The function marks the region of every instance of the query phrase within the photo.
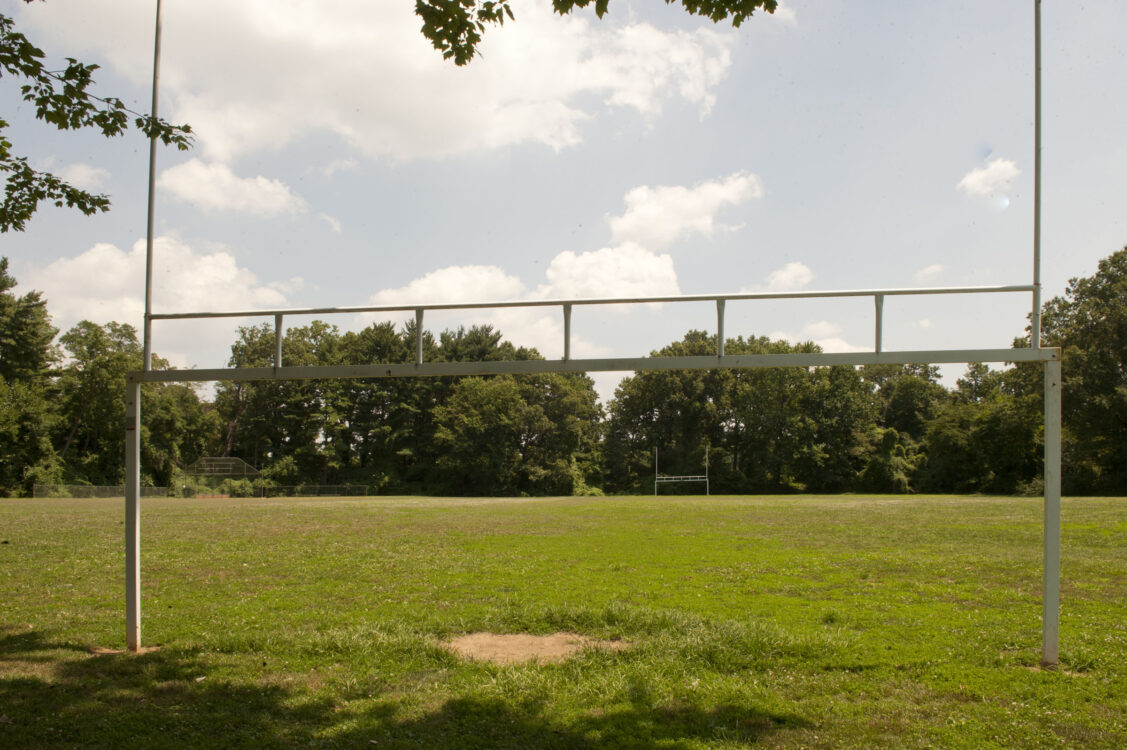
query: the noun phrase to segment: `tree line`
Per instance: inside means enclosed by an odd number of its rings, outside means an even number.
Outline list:
[[[171,488],[174,494],[194,485],[185,468],[202,456],[236,456],[261,469],[264,484],[364,484],[373,492],[466,495],[550,495],[652,492],[654,449],[666,474],[701,474],[707,461],[714,493],[837,492],[933,492],[1040,493],[1043,381],[1040,364],[1023,364],[999,370],[972,362],[951,389],[939,382],[937,368],[925,365],[643,372],[624,379],[608,404],[600,405],[591,378],[581,374],[384,379],[224,382],[206,399],[192,384],[147,384],[142,390],[142,482]],[[141,369],[142,349],[133,326],[82,321],[60,336],[51,324],[46,301],[38,291],[16,296],[6,259],[0,259],[0,495],[27,495],[35,483],[121,485],[124,471],[123,419],[126,372]],[[1064,490],[1072,494],[1127,493],[1127,247],[1103,260],[1093,277],[1072,279],[1064,295],[1044,303],[1042,341],[1063,348]],[[316,321],[285,332],[283,359],[294,366],[412,362],[415,355],[415,324],[377,323],[353,332]],[[540,359],[536,349],[516,347],[487,325],[423,335],[427,362]],[[274,331],[264,325],[240,328],[228,364],[242,367],[272,364]],[[818,352],[817,345],[739,336],[724,343],[728,354]],[[701,355],[716,352],[715,335],[692,330],[651,356]],[[1029,346],[1028,331],[1013,346]],[[169,366],[154,355],[154,368]]]

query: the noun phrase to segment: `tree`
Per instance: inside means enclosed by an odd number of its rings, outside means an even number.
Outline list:
[[[92,91],[94,73],[99,66],[68,58],[65,68],[53,70],[46,65],[44,52],[15,29],[12,17],[0,13],[0,78],[5,74],[25,81],[20,90],[23,100],[33,105],[36,118],[60,130],[95,129],[107,137],[122,135],[132,125],[148,136],[185,151],[191,145],[191,128],[187,125],[174,126],[161,119],[132,111],[118,98],[97,96]],[[12,143],[3,134],[9,123],[0,117],[0,172],[6,175],[4,198],[0,208],[0,233],[11,230],[22,231],[42,201],[77,209],[88,215],[108,210],[110,203],[108,196],[84,191],[69,184],[51,173],[33,169],[26,158],[12,154]]]
[[[47,481],[57,477],[60,468],[49,437],[58,417],[51,385],[47,378],[48,370],[58,359],[52,343],[57,330],[52,326],[42,294],[34,290],[18,298],[13,291],[17,281],[8,273],[8,258],[0,258],[0,496],[25,493],[36,480]]]
[[[434,442],[435,423],[433,409],[449,389],[448,379],[416,378],[347,381],[348,422],[352,441],[352,466],[358,477],[370,485],[385,486],[390,491],[424,491],[434,483],[430,470],[437,458]],[[357,333],[346,333],[342,343],[345,359],[350,364],[414,362],[416,322],[412,317],[398,332],[392,323],[376,324]],[[423,353],[425,361],[436,361],[442,358],[438,343],[431,333],[423,331]]]
[[[525,465],[523,451],[535,432],[545,429],[543,412],[527,404],[521,396],[519,386],[510,375],[491,378],[471,377],[461,379],[454,387],[449,399],[435,408],[435,416],[438,426],[435,436],[436,445],[442,449],[436,461],[447,491],[459,495],[519,495]]]
[[[62,475],[61,464],[52,446],[51,434],[58,418],[50,392],[41,381],[8,381],[0,376],[0,497],[27,494],[34,483],[59,483]]]
[[[886,493],[905,493],[911,491],[911,477],[916,468],[906,446],[895,429],[891,428],[883,429],[876,430],[877,444],[860,475],[857,484],[859,490]]]
[[[938,367],[924,364],[907,364],[903,365],[877,365],[864,367],[862,373],[865,380],[874,385],[883,404],[881,419],[883,426],[894,429],[902,436],[917,442],[923,435],[928,422],[935,417],[937,411],[950,397],[949,393],[938,381]]]
[[[1040,469],[1041,442],[1039,405],[1033,398],[1000,392],[978,402],[955,402],[944,406],[928,424],[920,445],[926,459],[918,472],[918,489],[935,492],[978,492],[1010,494],[1031,486]]]
[[[477,49],[487,25],[503,25],[506,19],[515,20],[509,0],[416,0],[415,12],[423,21],[421,32],[446,59],[453,59],[456,65],[465,65],[479,53]],[[733,26],[738,27],[758,9],[772,14],[777,8],[777,0],[664,0],[668,4],[679,2],[689,14],[706,17],[716,23],[730,18]],[[585,8],[592,4],[592,0],[553,0],[553,8],[558,15],[567,15],[577,8]],[[608,12],[609,0],[594,0],[595,12],[600,19]]]
[[[851,488],[871,448],[867,436],[875,426],[877,406],[872,387],[853,367],[809,368],[789,367],[733,370],[644,372],[623,381],[610,405],[605,450],[608,465],[616,469],[607,475],[607,486],[617,491],[638,491],[651,480],[654,448],[658,448],[663,473],[698,474],[708,451],[713,489],[720,492],[835,491]],[[724,350],[731,355],[821,351],[811,341],[794,345],[761,337],[727,339]],[[651,356],[678,356],[708,354],[716,352],[715,336],[692,330],[683,338]]]
[[[124,442],[121,435],[121,422],[125,409],[126,373],[141,369],[143,353],[136,331],[132,326],[113,322],[101,325],[82,320],[59,338],[69,361],[57,372],[58,410],[55,444],[68,479],[99,485],[122,484],[124,467]],[[194,386],[175,383],[151,383],[142,388],[141,411],[146,415],[141,434],[143,481],[167,486],[178,466],[189,464],[211,451],[218,442],[219,422],[211,407],[201,403]],[[156,369],[168,369],[168,363],[154,353],[153,364]]]
[[[121,483],[124,470],[124,445],[119,434],[124,405],[127,372],[140,369],[142,354],[133,326],[113,323],[102,326],[82,320],[59,338],[70,360],[59,376],[60,404],[62,412],[59,454],[73,478],[94,484],[109,485]]]
[[[956,401],[962,403],[980,403],[999,394],[1004,384],[1005,377],[1004,373],[992,370],[982,362],[972,362],[967,365],[965,376],[956,380],[956,389],[953,395]]]
[[[1127,251],[1126,247],[1099,261],[1097,272],[1090,277],[1070,279],[1064,295],[1051,299],[1042,306],[1042,345],[1062,347],[1063,483],[1067,492],[1121,494],[1127,491]],[[1007,376],[1013,390],[1041,402],[1043,383],[1040,365],[1017,366]],[[1015,341],[1015,346],[1028,347],[1029,338]]]
[[[0,377],[9,381],[34,379],[45,374],[57,357],[51,342],[58,331],[51,325],[44,300],[40,292],[32,291],[18,298],[12,291],[17,282],[8,272],[8,259],[4,256],[0,261]]]
[[[602,410],[598,403],[593,380],[585,374],[546,373],[535,375],[516,376],[521,399],[533,409],[536,418],[522,440],[522,454],[526,462],[525,484],[520,490],[529,494],[573,495],[590,493],[592,485],[601,484],[601,454],[600,447]]]
[[[794,475],[804,489],[816,492],[842,492],[853,488],[859,473],[863,470],[870,447],[866,437],[875,428],[878,411],[878,400],[857,369],[849,366],[813,368],[807,375],[809,386],[801,391],[801,398],[795,405],[804,418],[805,429],[801,435]]]
[[[222,455],[239,457],[260,468],[290,456],[308,480],[325,483],[330,459],[323,449],[325,438],[331,434],[336,415],[326,409],[325,390],[334,387],[330,381],[288,380],[256,382],[230,382],[221,384],[217,391],[216,406],[226,425]],[[283,341],[283,361],[291,366],[339,364],[339,334],[336,328],[321,321],[315,321],[308,326],[287,329]],[[268,324],[239,328],[239,339],[233,344],[229,365],[233,367],[270,366],[274,355],[274,331]]]

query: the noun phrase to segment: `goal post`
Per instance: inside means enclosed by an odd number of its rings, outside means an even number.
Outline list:
[[[705,464],[705,473],[702,475],[664,475],[659,472],[658,447],[654,448],[654,496],[658,495],[658,488],[660,484],[681,483],[704,483],[706,490],[706,496],[710,496],[709,469],[709,449],[706,445]]]
[[[700,369],[853,366],[888,364],[934,364],[980,362],[1040,363],[1044,378],[1044,465],[1042,666],[1056,667],[1058,658],[1061,516],[1061,349],[1041,346],[1041,142],[1042,138],[1041,65],[1041,0],[1034,0],[1034,194],[1032,283],[992,287],[854,290],[825,292],[775,292],[612,299],[513,301],[471,304],[455,303],[429,305],[153,314],[152,309],[152,262],[156,137],[152,135],[149,165],[148,237],[146,257],[143,370],[126,375],[125,444],[125,532],[127,643],[131,652],[140,651],[140,538],[141,388],[143,383],[448,376],[564,372],[598,372]],[[825,354],[804,353],[730,356],[724,350],[724,315],[728,303],[744,300],[816,298],[871,297],[875,312],[873,351]],[[1032,293],[1029,348],[885,351],[882,343],[885,302],[900,295],[1003,293]],[[717,316],[717,349],[714,355],[686,357],[652,357],[575,360],[571,358],[572,310],[575,305],[653,304],[666,302],[714,303]],[[563,360],[424,363],[423,321],[426,310],[490,309],[555,306],[563,311]],[[282,360],[281,338],[285,316],[412,311],[416,319],[415,363],[286,367]],[[151,365],[153,320],[263,317],[273,316],[276,345],[272,367],[154,371]],[[156,4],[152,117],[156,116],[161,27],[160,0]],[[655,462],[655,495],[659,476]]]
[[[245,368],[136,371],[127,375],[126,462],[126,555],[127,643],[130,651],[140,651],[140,389],[143,383],[228,381],[281,381],[323,378],[391,378],[570,372],[629,372],[682,370],[963,363],[975,362],[1038,363],[1044,367],[1045,380],[1044,443],[1044,546],[1042,636],[1042,665],[1053,668],[1058,662],[1060,560],[1060,447],[1061,425],[1060,400],[1060,348],[1043,347],[983,349],[888,351],[882,348],[879,333],[873,351],[840,353],[799,353],[731,356],[719,350],[713,355],[657,357],[459,362],[417,362],[413,364],[383,364],[315,366],[286,366]],[[645,304],[653,299],[622,299],[613,302]],[[179,317],[227,317],[222,313],[184,315]],[[696,302],[699,298],[671,299],[662,301]],[[458,309],[460,305],[443,305],[442,309]],[[483,304],[464,306],[470,308],[495,306]],[[1010,288],[995,291],[1015,291]]]
[[[229,456],[207,456],[200,458],[184,469],[186,475],[197,477],[257,477],[261,475],[260,471],[241,458]]]

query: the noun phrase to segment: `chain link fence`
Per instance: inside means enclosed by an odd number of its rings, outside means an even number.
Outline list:
[[[34,484],[33,489],[33,498],[125,498],[125,489],[124,485],[109,486],[48,484]],[[140,489],[141,497],[167,497],[169,487],[160,487],[142,486]]]

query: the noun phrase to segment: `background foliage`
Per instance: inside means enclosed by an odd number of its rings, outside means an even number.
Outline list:
[[[972,362],[952,390],[941,385],[934,366],[896,366],[645,372],[626,378],[603,410],[589,377],[569,374],[418,379],[324,380],[220,384],[212,401],[185,384],[154,384],[143,388],[143,482],[191,492],[195,485],[183,469],[202,456],[237,456],[264,471],[258,485],[363,484],[373,492],[466,495],[553,495],[648,492],[652,489],[654,451],[665,474],[700,474],[708,462],[713,491],[721,493],[836,492],[933,492],[1038,493],[1042,447],[1043,378],[1036,364],[997,370]],[[81,322],[60,336],[51,324],[46,302],[37,291],[17,296],[6,258],[0,263],[0,495],[27,495],[34,483],[122,484],[124,459],[121,432],[126,371],[140,369],[142,354],[135,329],[126,324]],[[1071,280],[1065,294],[1043,305],[1043,340],[1064,350],[1064,485],[1069,494],[1124,494],[1127,490],[1127,247],[1102,261],[1095,276]],[[318,321],[286,331],[283,358],[294,366],[413,362],[415,324],[378,323],[353,333]],[[514,360],[541,358],[535,350],[514,346],[489,326],[424,334],[427,361]],[[233,366],[267,365],[273,360],[273,331],[266,325],[241,328],[228,362]],[[725,343],[730,354],[814,352],[817,345],[739,336]],[[698,355],[715,351],[714,335],[690,331],[652,356]],[[1013,346],[1028,346],[1028,334]]]

